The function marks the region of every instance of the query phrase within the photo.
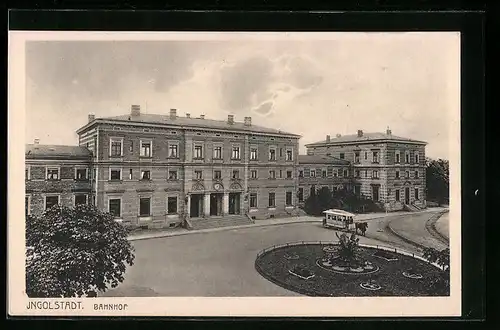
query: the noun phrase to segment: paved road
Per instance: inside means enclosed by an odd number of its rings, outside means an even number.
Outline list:
[[[136,264],[127,270],[125,281],[117,288],[107,292],[102,296],[299,296],[299,294],[286,290],[266,280],[255,271],[254,264],[257,253],[261,250],[276,244],[298,241],[319,240],[336,240],[335,231],[323,228],[320,223],[299,223],[293,224],[254,228],[234,229],[226,231],[136,241],[132,243],[136,249]],[[359,242],[367,244],[381,244],[371,239],[362,237]]]
[[[448,244],[439,239],[434,235],[432,235],[426,227],[430,217],[440,214],[437,212],[430,212],[428,213],[410,213],[406,216],[402,216],[387,223],[392,230],[401,236],[409,240],[426,247],[432,247],[441,250],[447,248]]]
[[[436,230],[444,236],[448,238],[449,240],[449,213],[445,213],[436,221],[435,226]]]

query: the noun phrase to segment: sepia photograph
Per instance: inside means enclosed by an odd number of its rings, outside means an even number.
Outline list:
[[[130,33],[62,32],[10,32],[9,135],[17,149],[8,151],[19,162],[8,170],[17,187],[9,189],[9,205],[16,203],[9,220],[9,288],[10,302],[21,315],[155,315],[159,316],[214,315],[362,316],[381,315],[459,315],[461,294],[460,135],[460,32],[197,33],[193,32]]]

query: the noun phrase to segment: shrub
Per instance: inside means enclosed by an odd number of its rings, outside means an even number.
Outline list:
[[[55,206],[38,216],[28,216],[26,222],[26,289],[29,297],[70,297],[95,296],[99,292],[104,292],[110,287],[115,287],[124,280],[123,276],[127,265],[133,265],[134,257],[134,250],[127,238],[127,230],[120,224],[116,222],[111,214],[102,212],[93,206],[85,205],[80,205],[74,208]]]

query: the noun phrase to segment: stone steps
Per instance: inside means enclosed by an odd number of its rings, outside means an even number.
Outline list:
[[[242,215],[240,216],[229,216],[218,218],[211,218],[191,220],[190,222],[193,230],[208,229],[232,226],[249,225],[254,223],[247,217]]]

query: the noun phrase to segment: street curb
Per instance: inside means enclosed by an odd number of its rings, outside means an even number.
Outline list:
[[[210,229],[192,230],[183,232],[175,233],[166,233],[149,236],[141,237],[127,237],[128,241],[135,241],[151,239],[171,237],[187,235],[208,233],[225,231],[235,229],[240,229],[261,227],[283,225],[303,223],[315,223],[322,222],[322,218],[317,220],[288,221],[277,223],[256,224],[237,226],[230,226]],[[379,216],[372,218],[361,220],[364,221],[368,221],[386,218],[387,216],[391,216],[390,212],[389,215]],[[403,214],[392,215],[395,216],[400,216]],[[421,211],[424,212],[431,212],[429,211]]]

